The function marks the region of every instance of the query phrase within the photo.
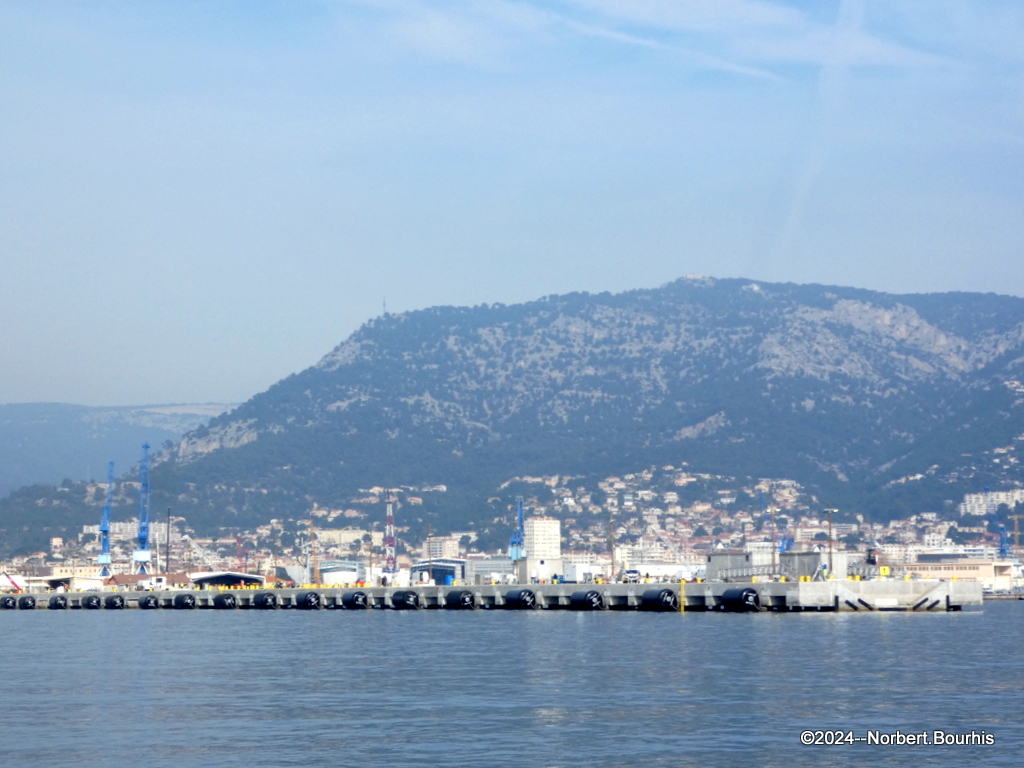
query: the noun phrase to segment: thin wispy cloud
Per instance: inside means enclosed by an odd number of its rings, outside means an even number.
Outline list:
[[[808,200],[813,191],[815,183],[823,171],[843,110],[851,65],[856,59],[863,37],[864,9],[862,0],[842,0],[834,27],[829,32],[828,37],[831,44],[827,47],[825,60],[818,76],[818,106],[810,141],[797,175],[790,203],[775,250],[777,256],[790,247],[798,229],[804,224]]]
[[[579,38],[604,40],[608,44],[672,54],[689,67],[763,78],[779,76],[779,68],[794,65],[826,67],[840,48],[851,66],[907,68],[943,64],[943,58],[929,51],[917,49],[860,25],[839,41],[837,29],[821,10],[831,5],[823,2],[811,16],[806,9],[784,3],[749,0],[542,0],[459,0],[442,4],[428,0],[361,0],[362,4],[383,14],[385,27],[395,43],[431,58],[487,67],[529,56],[537,46],[550,50],[573,45]]]
[[[544,44],[551,28],[558,25],[558,16],[532,4],[497,0],[463,0],[451,3],[425,2],[421,0],[355,0],[359,5],[377,12],[379,17],[363,20],[364,27],[373,35],[382,34],[394,43],[430,58],[486,68],[491,68],[514,56],[516,52],[533,45]]]
[[[0,3],[0,135],[7,159],[0,164],[0,249],[7,269],[0,290],[0,321],[9,369],[0,400],[36,398],[98,403],[241,399],[307,364],[377,311],[386,284],[389,308],[522,300],[552,293],[657,285],[687,273],[854,285],[891,291],[994,290],[1024,294],[1020,269],[1024,152],[1024,4],[1018,0],[449,0],[305,0],[298,2],[143,3],[34,1]],[[118,349],[160,348],[168,374],[151,383]]]
[[[566,25],[580,34],[611,41],[617,43],[670,53],[698,68],[725,72],[759,78],[778,79],[777,75],[767,70],[743,65],[715,56],[678,45],[663,42],[659,40],[577,22],[565,21]]]
[[[744,0],[565,0],[562,5],[587,11],[605,18],[669,30],[713,33],[732,30],[756,28],[767,29],[798,29],[806,24],[803,15],[794,9],[779,4]]]
[[[851,65],[908,67],[932,65],[941,62],[939,58],[869,32],[862,24],[854,31],[844,30],[844,39],[836,40],[837,28],[821,16],[821,9],[830,7],[830,3],[820,3],[815,19],[797,8],[780,3],[752,2],[745,0],[593,0],[569,0],[568,4],[592,14],[596,24],[666,36],[685,36],[692,46],[699,41],[716,54],[710,58],[717,63],[728,59],[738,66],[768,67],[779,64],[825,65],[834,58],[836,47],[841,48]]]

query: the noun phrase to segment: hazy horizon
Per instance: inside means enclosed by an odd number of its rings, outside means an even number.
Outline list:
[[[129,408],[141,410],[152,409],[187,408],[189,413],[198,412],[198,409],[204,406],[217,406],[217,413],[210,412],[210,416],[218,415],[234,408],[258,394],[265,391],[272,385],[293,374],[315,365],[324,356],[346,339],[340,339],[335,344],[307,364],[286,373],[262,389],[254,391],[243,398],[231,402],[223,401],[202,401],[188,402],[179,400],[160,403],[155,402],[139,403],[111,403],[107,402],[90,404],[52,401],[25,401],[0,403],[0,407],[6,406],[29,405],[66,405],[98,409],[104,409]],[[635,290],[644,290],[661,286],[636,286],[634,287],[626,287],[610,293],[618,293]],[[719,279],[734,279],[732,278],[722,278],[712,275],[687,275],[676,279],[688,277]],[[526,303],[542,299],[542,295],[526,299],[515,304]],[[430,307],[417,308],[409,308],[406,312],[415,312],[421,309],[429,309]],[[843,288],[862,289],[862,286],[833,286]],[[913,295],[914,291],[900,294],[889,294],[892,295]],[[996,295],[1012,295],[993,292],[985,292]],[[360,326],[374,318],[369,316]],[[757,281],[769,285],[772,281]],[[749,279],[738,275],[736,279]],[[389,309],[388,314],[398,314],[393,312]],[[380,313],[373,317],[381,317]],[[474,306],[468,304],[459,306]],[[831,287],[827,285],[823,287]]]

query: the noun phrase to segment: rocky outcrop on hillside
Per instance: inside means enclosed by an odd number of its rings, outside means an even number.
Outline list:
[[[764,479],[789,479],[802,488],[802,503],[819,510],[823,504],[884,521],[924,511],[953,515],[964,493],[1024,487],[1024,471],[1016,455],[1024,443],[1024,298],[964,293],[898,296],[847,288],[688,277],[656,289],[615,294],[553,296],[518,306],[439,307],[373,319],[315,364],[189,432],[153,457],[153,508],[171,508],[198,532],[256,528],[272,519],[306,519],[314,508],[363,516],[387,488],[399,488],[418,501],[402,515],[416,537],[433,530],[474,530],[492,545],[507,537],[510,484],[518,477],[604,477],[672,466],[753,485]],[[0,501],[0,551],[37,551],[54,536],[77,536],[105,498],[94,487],[23,487]],[[151,434],[155,419],[182,419],[179,406],[121,416]],[[90,441],[106,429],[106,416],[97,412],[73,421],[87,429]],[[28,455],[11,439],[11,467]],[[68,443],[68,429],[52,429],[56,446]],[[26,411],[8,425],[41,418]]]
[[[858,504],[896,478],[926,472],[965,483],[954,464],[973,448],[1006,444],[1024,432],[1024,412],[1005,383],[1020,378],[1024,356],[1024,299],[966,294],[896,296],[846,288],[690,278],[655,289],[616,294],[554,296],[518,306],[440,307],[373,319],[309,369],[288,378],[182,440],[159,465],[169,486],[186,482],[193,504],[221,504],[233,515],[255,506],[327,504],[356,487],[389,482],[438,482],[483,493],[517,474],[598,472],[679,460],[734,475],[798,477],[807,486]],[[233,478],[231,499],[203,493],[212,483],[224,488],[224,476]]]

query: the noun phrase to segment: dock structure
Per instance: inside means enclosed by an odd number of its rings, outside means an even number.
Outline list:
[[[728,612],[793,612],[956,611],[983,603],[980,583],[931,580],[879,580],[866,581],[772,582],[707,582],[675,584],[539,584],[385,587],[318,587],[275,589],[201,589],[191,590],[23,593],[0,594],[0,610],[174,610],[379,609],[402,610],[434,609],[579,610],[589,611],[624,610],[675,612],[723,611]]]

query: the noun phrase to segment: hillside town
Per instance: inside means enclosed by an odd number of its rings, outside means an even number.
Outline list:
[[[784,553],[819,552],[822,578],[843,577],[869,567],[907,576],[981,581],[988,591],[1009,591],[1023,584],[1017,558],[1024,489],[992,491],[951,500],[952,514],[926,512],[885,522],[866,522],[862,515],[825,507],[790,479],[764,479],[742,482],[727,476],[694,473],[684,464],[660,466],[588,483],[582,478],[561,475],[511,478],[500,490],[516,494],[492,524],[506,528],[514,544],[520,504],[523,516],[521,551],[481,548],[475,530],[433,531],[419,540],[410,539],[408,522],[429,494],[446,494],[445,485],[361,489],[344,508],[328,509],[314,505],[304,520],[271,520],[252,531],[231,532],[219,537],[198,537],[179,516],[149,523],[146,567],[137,562],[139,520],[109,522],[107,574],[102,576],[100,525],[85,525],[76,539],[52,538],[49,549],[0,563],[0,569],[13,584],[31,581],[51,586],[113,579],[116,584],[147,584],[146,574],[175,573],[182,582],[192,573],[231,572],[296,583],[374,583],[386,578],[385,506],[394,516],[395,567],[392,575],[408,582],[489,582],[502,580],[587,582],[599,580],[691,580],[704,577],[712,553],[746,553],[751,570],[768,578],[784,577],[779,564]],[[96,483],[97,496],[106,492],[106,484]]]

